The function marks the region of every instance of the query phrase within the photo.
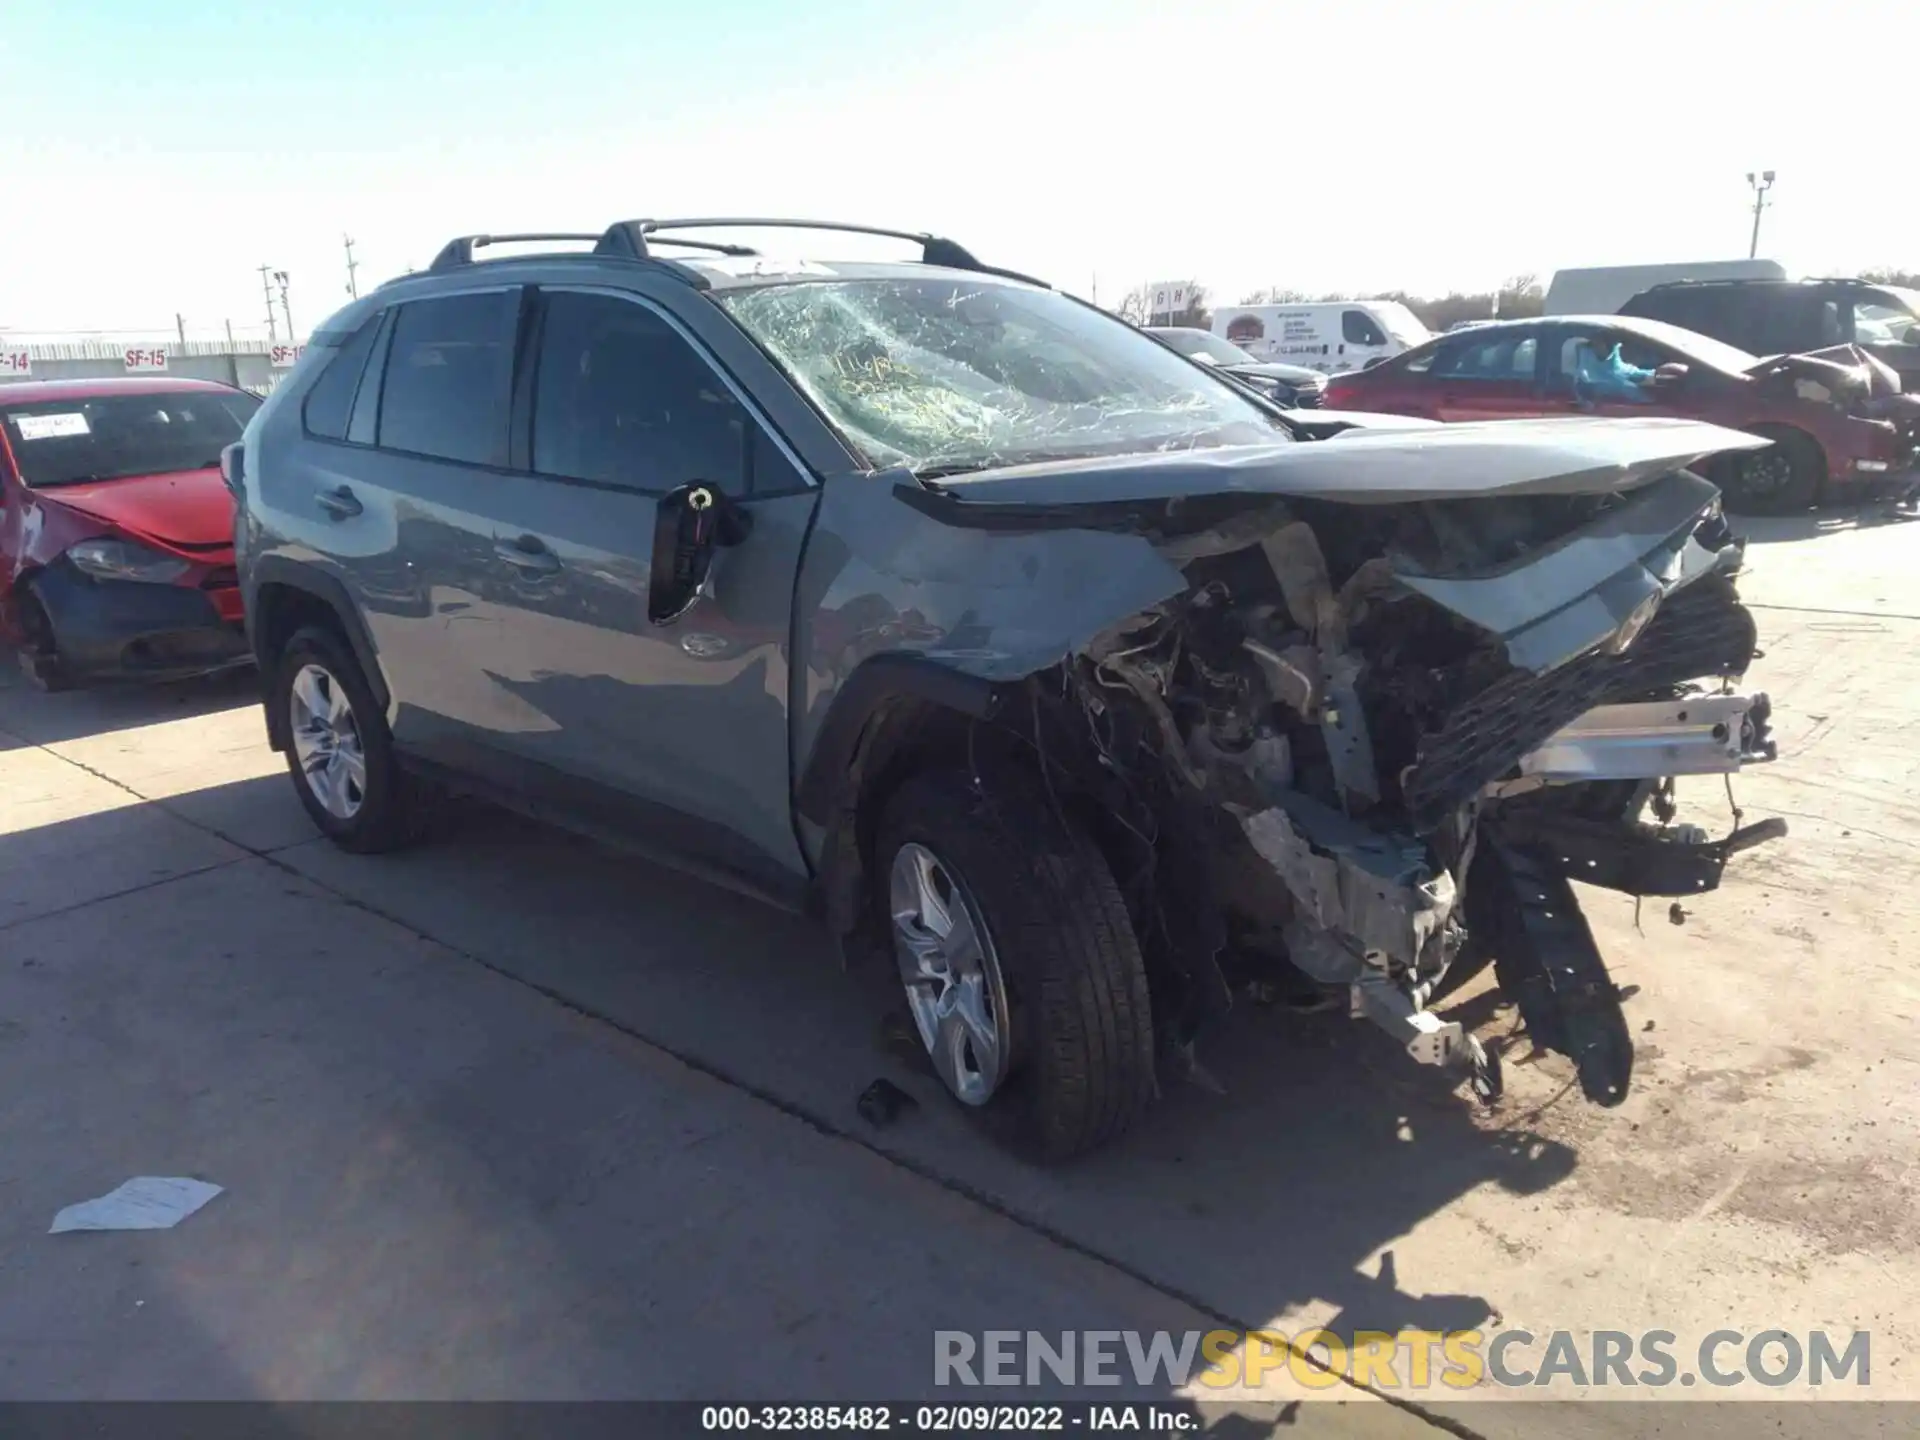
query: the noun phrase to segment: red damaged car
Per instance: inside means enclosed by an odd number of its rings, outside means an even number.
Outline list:
[[[221,477],[220,451],[237,439],[261,401],[238,388],[193,379],[125,378],[0,384],[0,630],[19,647],[21,666],[43,688],[60,688],[105,679],[167,679],[209,673],[250,662],[234,565],[232,499]]]
[[[1553,317],[1486,324],[1441,336],[1371,369],[1334,376],[1325,399],[1329,408],[1395,413],[1444,421],[1478,421],[1559,415],[1664,416],[1707,421],[1775,440],[1768,449],[1735,453],[1708,467],[1732,511],[1780,514],[1869,492],[1911,492],[1920,482],[1920,397],[1902,394],[1897,372],[1853,346],[1765,359],[1665,322],[1617,316]]]

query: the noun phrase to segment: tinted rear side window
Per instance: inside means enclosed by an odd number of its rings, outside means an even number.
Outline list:
[[[377,436],[380,447],[472,464],[505,464],[513,349],[519,303],[517,290],[416,301],[399,308],[384,378]]]
[[[746,442],[754,427],[743,407],[704,359],[663,319],[645,306],[609,297],[561,292],[548,294],[536,380],[532,436],[533,469],[545,474],[596,481],[659,494],[686,482],[702,481],[737,495],[746,488]]]
[[[322,438],[343,439],[346,435],[355,393],[378,331],[380,316],[376,314],[365,323],[330,360],[308,393],[303,406],[304,423],[309,433]]]

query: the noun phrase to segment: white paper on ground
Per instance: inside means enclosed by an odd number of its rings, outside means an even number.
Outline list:
[[[65,1207],[55,1216],[49,1234],[77,1231],[115,1231],[171,1228],[223,1192],[219,1185],[190,1178],[135,1177],[104,1196]]]

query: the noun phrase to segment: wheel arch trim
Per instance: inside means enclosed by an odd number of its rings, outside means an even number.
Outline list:
[[[264,556],[256,562],[249,577],[246,610],[247,629],[264,689],[271,683],[278,657],[268,651],[271,628],[263,623],[262,596],[270,587],[297,592],[324,607],[331,615],[351,649],[367,683],[383,713],[391,708],[391,693],[379,663],[377,651],[344,583],[333,576],[283,556]],[[270,704],[266,716],[270,742],[276,750],[284,750],[289,743],[284,716],[277,716]]]

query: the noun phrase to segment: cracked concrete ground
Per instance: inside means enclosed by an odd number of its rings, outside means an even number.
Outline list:
[[[934,1329],[1156,1328],[1648,1330],[1872,1330],[1874,1397],[1916,1398],[1916,1048],[1914,710],[1920,695],[1920,527],[1826,520],[1757,526],[1752,579],[1783,761],[1737,782],[1746,816],[1789,815],[1793,836],[1743,861],[1675,927],[1665,906],[1586,897],[1640,1043],[1634,1093],[1618,1111],[1587,1108],[1558,1057],[1514,1066],[1503,1106],[1481,1114],[1361,1026],[1245,1009],[1205,1057],[1225,1096],[1182,1085],[1126,1144],[1066,1170],[1036,1171],[1001,1157],[886,1047],[816,930],[619,854],[483,810],[428,848],[373,860],[316,841],[265,741],[247,682],[59,697],[0,688],[0,1396],[907,1396],[928,1391]],[[142,1173],[204,1174],[229,1192],[167,1234],[46,1237],[53,1211]],[[1343,1404],[1303,1404],[1287,1433],[1417,1434],[1437,1419],[1479,1435],[1540,1434],[1540,1410],[1420,1394],[1428,1420],[1342,1388]],[[1553,1434],[1699,1433],[1728,1412],[1619,1403],[1553,1414]],[[865,1129],[853,1097],[884,1073],[924,1102],[892,1129]],[[1877,1434],[1884,1412],[1821,1406],[1825,1434]],[[1513,1017],[1475,987],[1457,1003],[1487,1036],[1510,1031]],[[1726,825],[1723,793],[1683,787],[1683,819]]]

